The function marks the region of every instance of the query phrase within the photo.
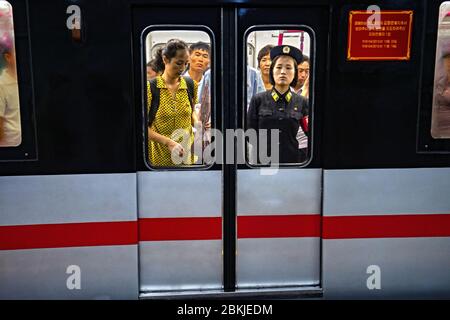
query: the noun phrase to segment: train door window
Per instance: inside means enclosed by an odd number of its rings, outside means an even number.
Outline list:
[[[20,112],[20,104],[16,65],[16,60],[14,34],[12,7],[7,1],[0,1],[0,66],[0,148],[11,147],[16,147],[20,145],[22,140],[22,134]]]
[[[211,143],[211,130],[214,126],[213,71],[213,52],[214,46],[212,33],[205,27],[202,31],[197,27],[177,27],[155,26],[146,28],[143,34],[145,65],[143,72],[146,91],[144,95],[145,116],[144,133],[146,140],[145,156],[150,169],[171,169],[202,168],[210,164],[204,156],[206,147]]]
[[[446,1],[441,5],[439,14],[438,33],[436,48],[435,73],[434,80],[434,87],[431,130],[431,134],[434,139],[450,139],[450,1]]]
[[[246,85],[245,96],[243,106],[247,140],[246,147],[247,163],[252,166],[277,163],[285,165],[299,165],[308,163],[311,152],[311,133],[309,121],[313,109],[310,70],[312,66],[312,35],[309,29],[304,28],[284,29],[264,28],[260,27],[248,30],[244,36],[247,50],[244,55],[248,59],[245,73]],[[249,48],[254,48],[253,60],[252,55],[248,52]]]

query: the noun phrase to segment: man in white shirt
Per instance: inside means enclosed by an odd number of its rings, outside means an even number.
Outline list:
[[[7,43],[0,43],[1,57],[4,61],[4,66],[0,76],[0,147],[14,147],[20,145],[21,141],[21,130],[20,113],[19,96],[16,69],[16,63],[14,49],[10,39],[2,39],[2,41]]]

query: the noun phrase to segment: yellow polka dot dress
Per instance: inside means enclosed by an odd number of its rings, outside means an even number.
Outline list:
[[[183,164],[188,165],[194,163],[194,156],[190,152],[190,148],[194,140],[194,134],[192,128],[192,108],[190,103],[185,79],[181,76],[179,87],[174,98],[168,89],[162,77],[158,75],[157,80],[157,87],[160,91],[160,99],[159,106],[151,127],[152,130],[164,136],[171,138],[172,133],[178,129],[183,129],[190,137],[186,149],[186,143],[181,141],[183,138],[181,137],[175,141],[182,144],[189,155],[186,159]],[[148,140],[148,152],[150,165],[155,166],[169,167],[178,166],[171,160],[171,154],[168,147],[155,141]],[[147,115],[150,110],[152,98],[150,86],[150,82],[147,82],[147,96],[148,100],[147,109]],[[198,88],[198,84],[194,80],[194,103],[198,102],[197,94]]]

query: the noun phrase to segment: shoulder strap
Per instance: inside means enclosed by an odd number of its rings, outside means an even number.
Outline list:
[[[183,78],[185,79],[187,86],[188,95],[192,110],[194,110],[194,105],[195,103],[193,99],[194,99],[194,82],[190,77],[184,76]]]
[[[150,127],[152,123],[153,122],[159,107],[160,97],[160,91],[157,87],[157,79],[155,78],[151,80],[150,81],[150,88],[152,96],[152,100],[150,103],[150,109],[148,113],[148,126]]]

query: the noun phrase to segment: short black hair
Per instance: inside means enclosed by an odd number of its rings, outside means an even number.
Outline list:
[[[199,42],[194,43],[190,45],[189,50],[190,54],[191,53],[195,50],[203,50],[208,52],[209,54],[210,52],[210,45],[204,42],[199,41]]]
[[[308,62],[309,65],[310,63],[310,59],[307,55],[303,55],[303,59],[302,64],[304,62]]]
[[[258,67],[259,69],[260,63],[263,57],[269,54],[270,54],[270,50],[275,46],[269,44],[260,49],[260,50],[257,57],[258,63]]]
[[[275,86],[275,83],[273,75],[273,70],[276,63],[279,58],[283,56],[288,56],[286,55],[279,55],[275,57],[271,64],[269,74],[269,80],[272,85]],[[290,87],[295,87],[298,81],[298,66],[297,62],[293,57],[289,56],[288,57],[292,58],[292,59],[294,63],[294,78],[290,85]]]
[[[146,66],[151,68],[156,72],[160,72],[160,70],[158,70],[158,67],[156,63],[156,59],[153,59],[149,61],[146,65]]]

